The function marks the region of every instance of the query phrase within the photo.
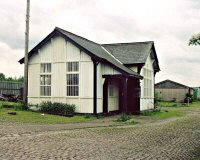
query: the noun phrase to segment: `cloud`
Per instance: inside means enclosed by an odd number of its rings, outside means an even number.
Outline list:
[[[24,54],[23,50],[19,49],[13,49],[11,48],[5,43],[0,42],[0,51],[1,49],[0,56],[0,61],[1,67],[0,72],[5,74],[7,78],[8,77],[13,77],[17,76],[18,77],[19,75],[23,75],[23,65],[20,65],[18,62],[18,61]]]
[[[129,42],[140,41],[146,41],[151,40],[155,41],[155,45],[162,71],[156,76],[156,82],[166,79],[176,80],[187,85],[200,85],[198,73],[200,68],[199,61],[199,47],[188,46],[188,41],[191,36],[192,35],[199,32],[200,24],[200,18],[199,1],[193,0],[140,0],[142,1],[134,0],[94,0],[89,0],[85,1],[81,0],[61,0],[57,1],[53,0],[33,0],[31,4],[30,31],[30,49],[33,47],[53,30],[55,26],[57,26],[99,43]],[[1,51],[6,49],[6,56],[4,52],[0,54],[2,57],[0,63],[6,65],[4,61],[8,60],[13,62],[18,60],[18,55],[23,56],[24,44],[25,20],[26,2],[23,0],[18,0],[16,4],[16,0],[10,0],[8,1],[1,1],[0,18],[1,18],[0,25],[0,49]],[[11,67],[7,70],[5,66],[4,72],[22,74],[21,70],[17,71]]]

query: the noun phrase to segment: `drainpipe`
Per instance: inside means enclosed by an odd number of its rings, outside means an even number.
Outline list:
[[[93,114],[95,114],[96,116],[97,112],[97,67],[99,63],[96,59],[92,59],[94,68],[93,77],[93,82],[94,80],[93,87]]]

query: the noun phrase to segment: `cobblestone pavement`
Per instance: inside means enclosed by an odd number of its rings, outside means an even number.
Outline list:
[[[53,126],[35,125],[6,125],[4,124],[0,125],[0,159],[17,159],[21,160],[28,159],[69,159],[73,160],[78,159],[101,160],[111,160],[126,159],[128,160],[139,159],[177,160],[181,160],[200,159],[200,109],[185,116],[175,119],[168,120],[141,125],[141,124],[133,126],[129,125],[125,126],[105,127],[78,129],[67,128],[62,125]],[[79,125],[84,125],[84,123]]]

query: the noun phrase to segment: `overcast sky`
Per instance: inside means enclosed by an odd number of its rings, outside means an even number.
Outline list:
[[[188,46],[188,41],[191,35],[200,32],[200,0],[31,0],[30,43],[30,50],[57,26],[74,33],[99,43],[131,42],[142,41],[154,41],[158,57],[161,70],[156,76],[156,82],[169,79],[191,86],[200,86],[200,46]],[[17,62],[24,54],[24,43],[26,0],[0,0],[0,7],[0,71],[7,76],[18,76],[23,75],[23,66]]]

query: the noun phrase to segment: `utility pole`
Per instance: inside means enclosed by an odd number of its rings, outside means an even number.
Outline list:
[[[24,64],[24,85],[23,96],[23,100],[26,104],[27,103],[28,89],[28,56],[29,40],[29,25],[30,9],[30,0],[27,0],[27,4],[26,17],[26,25],[25,40],[25,49]]]

